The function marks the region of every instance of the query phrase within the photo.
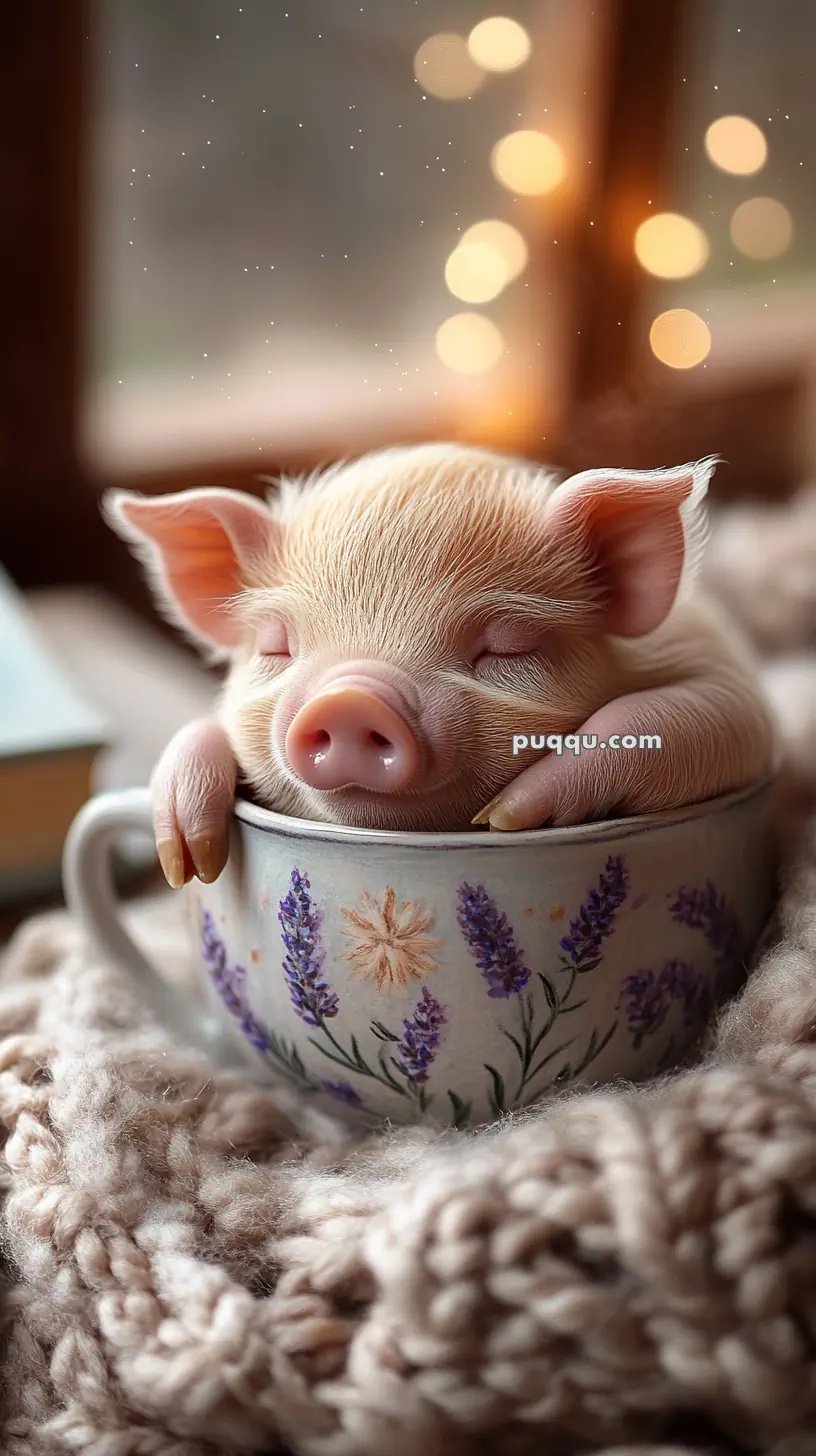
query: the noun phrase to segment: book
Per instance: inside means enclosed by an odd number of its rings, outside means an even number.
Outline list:
[[[63,841],[73,818],[93,790],[93,766],[98,753],[110,743],[110,727],[100,712],[86,701],[39,634],[23,597],[8,575],[0,567],[0,903],[7,903],[59,889]]]

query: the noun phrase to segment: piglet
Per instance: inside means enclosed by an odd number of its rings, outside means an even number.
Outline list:
[[[747,785],[770,770],[774,748],[773,726],[751,655],[722,609],[702,594],[696,579],[706,537],[705,498],[715,460],[658,471],[590,470],[560,482],[551,470],[508,456],[448,443],[386,449],[300,481],[284,479],[265,501],[225,489],[198,489],[157,497],[109,491],[103,506],[109,521],[144,563],[161,610],[212,660],[229,664],[213,717],[186,727],[171,741],[152,778],[155,833],[168,883],[216,879],[227,860],[230,810],[238,781],[257,803],[284,813],[344,825],[417,831],[556,826],[683,805]],[[660,749],[592,748],[539,751],[544,735],[577,733],[606,744],[612,734],[660,735]]]

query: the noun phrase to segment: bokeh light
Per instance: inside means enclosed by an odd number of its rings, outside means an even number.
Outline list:
[[[634,242],[635,252],[641,266],[653,275],[664,278],[680,278],[693,275],[705,265],[709,251],[706,235],[696,223],[682,215],[668,212],[653,215],[637,228]]]
[[[496,143],[491,154],[491,168],[497,179],[509,190],[526,195],[539,195],[553,190],[562,180],[566,171],[565,157],[557,143],[544,133],[534,130],[520,130],[509,134]]]
[[[460,247],[477,242],[487,245],[502,257],[507,273],[507,282],[513,281],[523,272],[528,262],[529,252],[527,244],[521,233],[513,226],[499,219],[485,219],[474,224],[465,231],[460,240]]]
[[[445,269],[445,281],[448,288],[455,297],[471,303],[485,302],[497,297],[508,282],[508,271],[501,253],[485,242],[476,241],[467,243],[460,243],[448,258]]]
[[[650,346],[656,358],[665,365],[677,369],[691,368],[702,362],[711,350],[711,335],[703,319],[688,309],[673,309],[660,314],[652,323],[649,336]]]
[[[765,137],[760,127],[746,117],[734,115],[720,117],[707,128],[704,141],[705,149],[711,161],[721,170],[738,175],[751,175],[759,171],[766,161],[768,148]]]
[[[469,374],[484,372],[497,362],[504,349],[504,342],[501,332],[492,321],[476,313],[462,313],[449,317],[439,328],[436,335],[436,352],[442,363],[455,372]]]
[[[740,204],[733,213],[730,224],[730,232],[733,243],[742,253],[754,260],[765,260],[777,257],[787,250],[793,238],[793,219],[787,207],[771,197],[754,197]]]
[[[460,35],[449,33],[440,33],[430,37],[421,44],[414,57],[414,74],[425,91],[438,98],[448,100],[465,99],[478,90],[485,78],[485,72],[471,57],[466,40]]]
[[[532,48],[530,37],[522,25],[508,17],[496,16],[486,19],[475,26],[468,36],[467,45],[471,58],[486,71],[505,72],[516,69],[528,59]]]

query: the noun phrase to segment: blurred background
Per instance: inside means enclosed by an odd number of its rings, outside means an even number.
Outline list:
[[[816,5],[801,0],[516,0],[495,10],[484,0],[28,0],[4,15],[0,61],[1,253],[6,291],[0,362],[0,562],[51,652],[88,702],[112,723],[112,746],[96,763],[93,784],[143,781],[170,731],[212,696],[211,678],[155,618],[138,570],[99,520],[98,495],[111,482],[155,493],[208,483],[263,491],[261,480],[397,440],[452,437],[505,447],[566,468],[666,465],[711,452],[722,456],[713,499],[784,498],[813,475],[816,464],[816,192]]]

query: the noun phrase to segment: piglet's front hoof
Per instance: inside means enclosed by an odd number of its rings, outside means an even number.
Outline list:
[[[217,722],[204,719],[187,725],[174,736],[162,755],[152,777],[153,820],[157,851],[164,875],[171,888],[180,888],[195,876],[205,883],[211,883],[219,877],[228,859],[230,818],[234,799],[237,767],[227,736]]]

